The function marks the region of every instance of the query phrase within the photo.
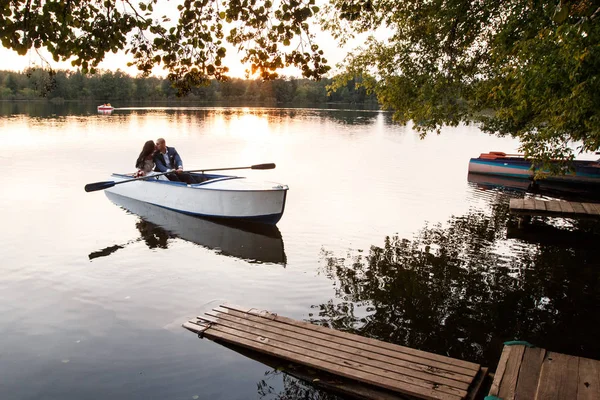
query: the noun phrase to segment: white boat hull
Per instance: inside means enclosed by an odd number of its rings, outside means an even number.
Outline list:
[[[224,218],[271,224],[276,224],[283,214],[288,186],[267,182],[253,182],[240,177],[222,177],[199,184],[189,185],[180,183],[154,179],[136,181],[122,184],[117,184],[106,191],[186,214],[211,218]],[[132,178],[128,175],[112,174],[111,179],[117,183]]]

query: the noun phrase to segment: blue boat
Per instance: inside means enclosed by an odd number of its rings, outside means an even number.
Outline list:
[[[508,154],[501,152],[482,153],[478,158],[471,158],[469,164],[469,173],[473,173],[525,179],[532,179],[534,175],[531,161],[521,156]],[[590,185],[600,185],[600,160],[575,160],[570,163],[571,169],[563,175],[546,175],[545,180],[557,182]]]

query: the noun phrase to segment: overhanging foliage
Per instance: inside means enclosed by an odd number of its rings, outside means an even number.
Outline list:
[[[243,0],[221,1],[216,0],[176,1],[179,19],[172,22],[166,15],[162,16],[156,11],[158,0],[147,0],[137,3],[127,0],[12,0],[0,3],[0,38],[4,47],[12,49],[23,55],[31,49],[46,48],[56,61],[72,59],[73,66],[80,66],[84,72],[93,72],[108,52],[126,51],[132,55],[134,65],[147,76],[155,65],[163,65],[169,72],[169,77],[182,93],[187,93],[191,87],[208,82],[209,78],[227,79],[228,68],[222,63],[226,55],[225,41],[242,52],[242,62],[249,64],[252,73],[259,73],[264,80],[277,77],[276,70],[285,66],[297,66],[306,78],[319,78],[328,71],[329,67],[309,28],[309,21],[318,10],[314,0],[285,0],[274,3],[270,0]]]
[[[390,37],[381,41],[372,36],[359,51],[349,55],[344,62],[345,72],[332,88],[357,75],[363,76],[363,85],[375,93],[384,107],[395,111],[395,119],[402,123],[412,120],[423,135],[440,129],[444,124],[453,125],[477,121],[485,132],[501,135],[510,135],[521,139],[521,149],[528,157],[546,161],[553,159],[570,160],[574,155],[572,148],[575,142],[581,152],[600,149],[600,30],[598,5],[590,0],[553,2],[529,0],[490,1],[438,0],[431,1],[413,0],[392,1],[388,0],[332,0],[323,23],[342,41],[358,33],[372,32],[383,27],[390,31]]]

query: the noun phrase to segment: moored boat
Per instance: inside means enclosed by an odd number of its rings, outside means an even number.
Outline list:
[[[205,174],[191,174],[203,183],[189,184],[153,178],[139,180],[119,185],[120,181],[133,179],[133,174],[112,174],[111,179],[117,184],[106,191],[186,214],[208,218],[225,219],[270,224],[276,224],[283,215],[288,187],[277,183],[251,180],[237,176]]]
[[[491,152],[482,154],[477,158],[470,158],[468,173],[486,174],[507,177],[529,179],[533,178],[534,174],[531,161],[521,156],[508,154],[501,152]],[[600,160],[575,160],[571,162],[571,170],[562,175],[547,175],[546,180],[567,183],[594,185],[600,184]]]

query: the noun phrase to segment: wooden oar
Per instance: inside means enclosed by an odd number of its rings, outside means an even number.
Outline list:
[[[140,177],[117,182],[113,181],[108,181],[98,182],[92,183],[85,185],[85,191],[90,192],[107,189],[116,185],[135,181],[147,179],[151,179],[163,175],[168,175],[166,174],[177,173],[174,171],[167,172]],[[182,171],[187,173],[194,172],[203,172],[231,170],[250,169],[260,170],[273,169],[277,166],[273,163],[268,163],[264,164],[260,164],[244,167],[215,168],[211,169],[199,169],[186,171]]]

